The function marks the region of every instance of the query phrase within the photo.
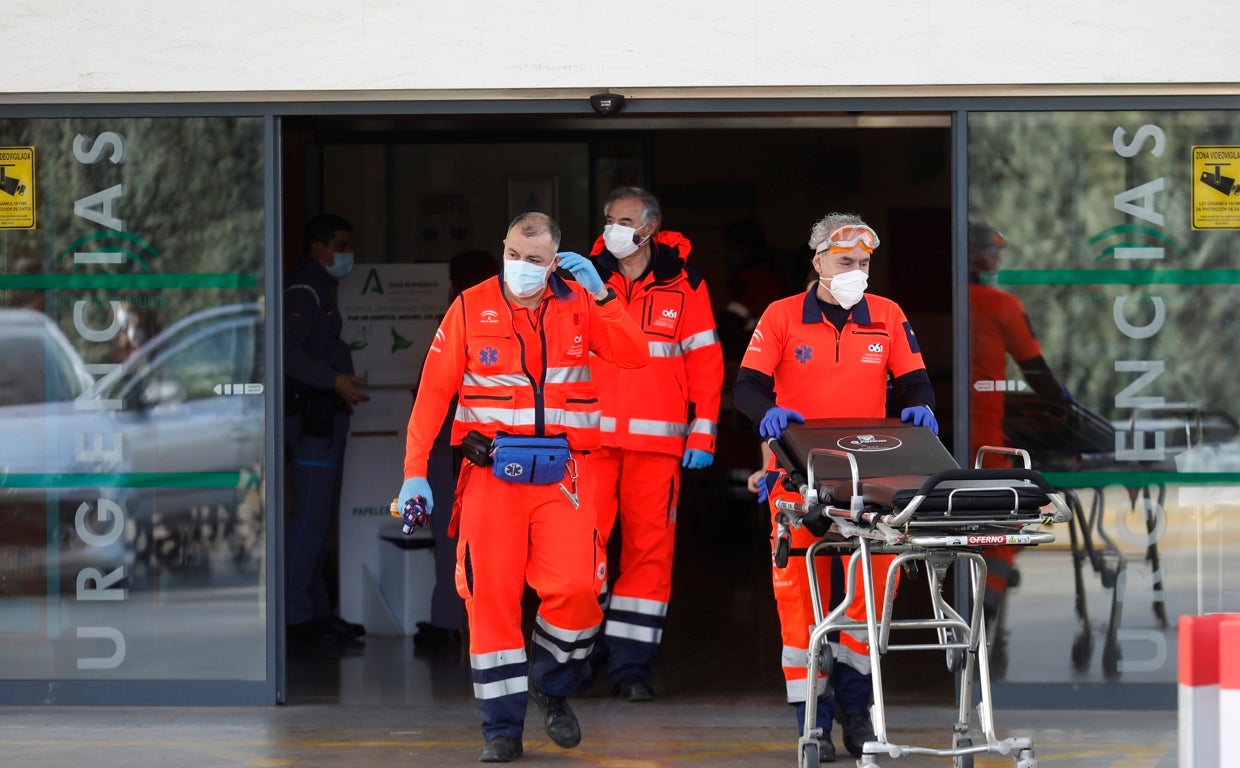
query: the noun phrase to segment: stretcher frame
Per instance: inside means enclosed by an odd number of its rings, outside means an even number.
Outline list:
[[[801,467],[777,438],[767,443],[800,492],[801,501],[777,500],[776,560],[788,539],[788,529],[812,522],[827,529],[805,553],[815,620],[809,640],[805,722],[798,744],[798,768],[817,768],[822,731],[817,725],[817,683],[819,672],[829,676],[832,657],[827,643],[830,633],[845,630],[864,630],[869,641],[873,701],[870,711],[876,739],[865,743],[857,766],[875,766],[880,756],[896,758],[914,754],[951,757],[956,768],[972,768],[974,754],[1012,755],[1017,768],[1038,768],[1032,742],[1028,737],[997,738],[995,731],[986,627],[983,605],[987,569],[981,546],[1031,546],[1053,542],[1056,536],[1042,527],[1071,520],[1072,510],[1057,491],[1031,467],[1030,455],[1022,449],[987,446],[978,451],[974,470],[946,470],[926,478],[912,498],[899,509],[876,504],[851,452],[834,448],[811,448]],[[882,657],[894,650],[944,650],[949,671],[959,672],[958,711],[949,748],[899,745],[889,740],[883,688]],[[924,562],[933,613],[931,618],[894,619],[893,614],[897,570]],[[848,552],[845,595],[836,608],[824,614],[814,558],[826,547]],[[845,494],[825,493],[815,477],[815,462],[821,458],[846,462],[851,480],[846,483],[847,506],[837,506],[836,500]],[[966,619],[943,596],[943,583],[951,568],[962,559],[967,565],[970,610]],[[888,569],[881,620],[878,615],[871,556],[875,554],[896,554]],[[937,643],[892,643],[892,630],[920,630],[935,629]],[[982,457],[991,452],[1019,458],[1024,468],[981,469]],[[866,608],[864,624],[844,615],[856,594],[859,572]],[[985,742],[975,744],[969,731],[975,679],[979,696],[978,721]],[[1010,508],[977,509],[977,500],[984,507],[1010,492],[1013,500]],[[1031,506],[1021,493],[1033,489],[1040,503]],[[945,499],[947,509],[928,514],[932,506],[942,506]]]

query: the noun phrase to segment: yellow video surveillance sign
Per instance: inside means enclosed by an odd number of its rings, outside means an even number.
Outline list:
[[[1240,185],[1236,182],[1240,173],[1240,146],[1192,146],[1193,181],[1192,186],[1192,227],[1197,230],[1212,229],[1240,229]]]
[[[0,229],[34,229],[36,225],[36,197],[35,152],[34,147],[0,147]]]

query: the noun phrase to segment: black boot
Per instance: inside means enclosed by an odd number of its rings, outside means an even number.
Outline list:
[[[520,739],[499,736],[486,740],[480,752],[479,762],[490,763],[503,763],[510,762],[522,756],[523,752],[523,746]]]
[[[871,720],[868,708],[846,709],[841,708],[837,715],[837,719],[841,724],[843,732],[843,743],[848,752],[859,759],[863,754],[864,742],[876,740],[876,736]]]
[[[562,748],[573,748],[581,742],[581,733],[578,721],[566,698],[544,694],[531,685],[529,689],[529,696],[538,707],[542,715],[546,732],[553,742]]]

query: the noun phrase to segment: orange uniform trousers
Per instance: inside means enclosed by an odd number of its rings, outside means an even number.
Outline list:
[[[557,697],[575,693],[602,617],[597,598],[605,576],[604,552],[590,510],[573,506],[558,483],[539,485],[508,482],[495,477],[489,469],[464,461],[458,482],[453,514],[458,532],[456,586],[466,606],[470,635],[469,648],[475,694],[487,739],[499,736],[519,738],[524,720],[528,684]],[[522,601],[527,583],[541,599],[534,628],[533,657],[527,661],[523,631]],[[573,491],[571,478],[565,476],[564,485]]]
[[[621,541],[619,565],[609,599],[602,640],[607,650],[609,677],[617,682],[632,678],[648,681],[650,663],[659,647],[671,593],[676,524],[676,509],[681,479],[681,457],[668,454],[610,448],[592,450],[586,461],[592,503],[604,548],[619,518]]]
[[[794,553],[784,568],[777,567],[772,557],[772,578],[777,610],[781,622],[782,652],[782,667],[786,683],[787,702],[794,703],[805,702],[807,687],[809,635],[815,623],[809,575],[803,552],[819,538],[803,527],[791,529],[790,545]],[[838,641],[832,639],[831,646],[837,671],[842,663],[865,676],[871,669],[866,633],[860,629],[840,633]],[[816,558],[815,567],[824,613],[832,611],[832,586],[840,598],[844,594],[845,582],[834,583],[830,555]],[[875,599],[881,612],[887,581],[887,570],[896,555],[873,555],[872,559]],[[853,685],[847,691],[835,690],[836,699],[846,709],[868,706],[869,687]],[[801,501],[799,494],[783,488],[781,470],[768,495],[772,519],[772,542],[777,531],[775,502],[781,499]],[[867,619],[860,569],[857,574],[856,593],[845,613],[849,620],[863,622]],[[826,693],[827,681],[820,672],[817,688],[819,697]],[[846,569],[847,553],[842,556]]]

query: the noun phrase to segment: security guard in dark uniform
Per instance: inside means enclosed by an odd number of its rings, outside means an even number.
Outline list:
[[[305,230],[306,254],[284,286],[284,363],[286,408],[285,429],[286,455],[291,463],[292,499],[285,526],[285,615],[289,642],[333,645],[355,643],[365,632],[364,626],[344,621],[332,611],[324,565],[327,543],[338,518],[344,454],[351,408],[369,397],[360,389],[366,382],[354,374],[350,348],[341,337],[342,321],[337,305],[337,284],[353,266],[352,227],[341,217],[326,213],[311,219]]]

